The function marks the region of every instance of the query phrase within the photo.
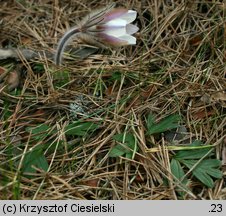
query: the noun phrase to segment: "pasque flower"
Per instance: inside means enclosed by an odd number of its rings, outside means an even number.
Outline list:
[[[83,42],[100,47],[109,47],[107,46],[115,47],[127,45],[132,45],[136,44],[136,38],[131,35],[138,31],[138,27],[130,23],[136,20],[137,12],[133,10],[129,10],[122,8],[114,8],[113,4],[103,9],[94,12],[89,15],[77,26],[73,28],[66,32],[59,42],[55,57],[55,64],[61,64],[62,54],[65,47],[72,37],[75,36],[81,39]]]

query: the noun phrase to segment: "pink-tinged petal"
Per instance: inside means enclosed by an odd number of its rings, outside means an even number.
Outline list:
[[[121,19],[116,19],[112,20],[104,24],[104,26],[113,27],[121,27],[121,26],[125,27],[127,23],[126,22],[125,20]]]
[[[135,45],[136,43],[136,38],[130,35],[122,35],[124,36],[120,36],[118,39],[125,41],[126,41],[128,45]]]
[[[105,14],[104,17],[104,22],[107,22],[111,20],[116,19],[122,16],[128,12],[128,10],[123,8],[115,8],[117,9],[113,9]]]
[[[131,35],[137,32],[139,29],[138,27],[132,24],[127,24],[126,27],[126,33],[130,35]]]
[[[107,34],[108,35],[115,36],[113,37],[118,37],[126,34],[126,28],[123,26],[120,27],[108,28],[103,31],[103,33]]]
[[[137,12],[132,10],[128,10],[128,12],[123,14],[120,16],[118,18],[126,20],[127,23],[131,23],[132,22],[136,19],[137,15]]]
[[[121,36],[125,34],[126,34],[126,22],[125,20],[115,19],[116,20],[112,20],[103,25],[97,26],[97,29],[102,31],[103,33],[116,37]]]
[[[116,37],[102,33],[99,33],[98,35],[101,42],[108,46],[112,46],[116,47],[121,46],[128,45],[128,44],[127,40],[126,40]]]

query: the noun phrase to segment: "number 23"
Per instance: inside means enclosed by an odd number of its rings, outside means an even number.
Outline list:
[[[222,212],[223,208],[222,209],[222,204],[211,204],[212,209],[208,212]]]

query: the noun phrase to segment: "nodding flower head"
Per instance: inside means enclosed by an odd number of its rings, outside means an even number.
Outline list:
[[[137,26],[131,24],[136,18],[137,12],[133,10],[129,10],[122,8],[114,8],[114,4],[113,4],[101,10],[99,10],[90,14],[77,26],[72,28],[66,32],[59,42],[58,45],[55,57],[55,63],[60,66],[61,62],[62,54],[67,44],[72,37],[76,36],[86,43],[104,48],[109,46],[111,47],[115,47],[127,45],[132,45],[136,44],[136,38],[131,35],[135,33],[139,30]]]
[[[136,44],[136,38],[130,35],[135,33],[139,30],[137,26],[129,23],[133,22],[136,18],[137,12],[133,10],[129,10],[122,8],[116,8],[110,7],[105,9],[94,13],[88,16],[87,20],[82,24],[81,28],[85,34],[89,34],[97,41],[102,44],[106,46],[115,46],[132,45]]]

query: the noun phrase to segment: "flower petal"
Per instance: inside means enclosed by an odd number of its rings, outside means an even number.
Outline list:
[[[135,45],[136,43],[136,38],[130,35],[126,34],[126,35],[121,36],[117,39],[123,40],[121,41],[126,41],[127,43],[125,44],[130,45]]]
[[[103,33],[104,33],[111,36],[118,37],[122,36],[126,34],[126,28],[124,27],[116,27],[118,28],[114,27],[116,28],[108,28],[103,31]]]
[[[125,20],[121,19],[115,19],[113,20],[112,20],[104,24],[104,26],[114,27],[118,27],[123,26],[125,27],[127,23]]]
[[[99,42],[100,41],[106,45],[109,46],[113,46],[115,47],[127,45],[135,45],[136,43],[136,38],[130,35],[126,34],[122,36],[118,37],[115,37],[111,35],[108,35],[104,33],[100,33],[98,34],[99,38]]]
[[[127,24],[126,27],[126,33],[131,35],[137,32],[139,29],[138,27],[132,24]]]
[[[128,12],[128,10],[124,8],[115,8],[117,9],[113,9],[105,14],[104,19],[105,22],[107,22],[111,20],[116,19],[122,16]]]
[[[116,37],[121,36],[127,33],[126,30],[126,21],[121,19],[114,19],[116,20],[112,20],[103,25],[96,26],[97,30],[101,31],[106,34]]]
[[[128,10],[128,12],[123,14],[117,18],[119,18],[124,20],[128,23],[127,24],[132,22],[136,19],[137,13],[136,11],[132,10]]]
[[[109,35],[108,35],[104,33],[99,33],[98,36],[99,36],[99,40],[103,43],[108,46],[112,46],[116,47],[121,46],[128,45],[128,44],[127,40],[125,40],[122,38],[116,37]]]

